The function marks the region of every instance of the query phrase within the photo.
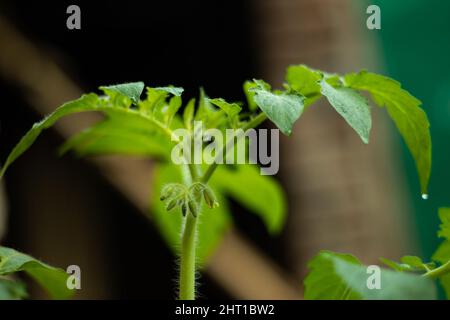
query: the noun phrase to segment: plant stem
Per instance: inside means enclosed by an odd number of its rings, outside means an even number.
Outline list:
[[[179,300],[195,300],[195,271],[196,249],[196,225],[197,219],[192,214],[188,214],[186,220],[182,236],[181,251],[180,278],[180,285]],[[190,164],[187,165],[187,171],[189,174],[186,178],[191,181],[185,181],[188,185],[194,182],[202,181],[203,183],[207,183],[217,166],[218,162],[216,161],[210,165],[204,175],[199,180],[199,176],[196,165]],[[242,129],[244,131],[257,126],[267,119],[266,115],[264,113],[260,113],[246,124]],[[228,141],[226,145],[234,143],[234,138],[230,141]]]
[[[449,273],[450,273],[450,261],[449,261],[437,268],[427,272],[422,276],[426,277],[431,278],[433,279],[438,278]]]
[[[257,126],[267,119],[267,116],[264,114],[266,113],[261,112],[247,123],[242,129],[245,131],[246,130],[257,127]]]
[[[179,281],[179,300],[195,300],[195,284],[196,240],[196,225],[197,219],[192,214],[188,213],[185,219],[185,222],[181,240],[180,270]],[[196,166],[193,164],[188,164],[183,167],[183,180],[186,185],[192,185],[192,183],[198,181],[198,175]]]
[[[187,214],[186,221],[183,232],[181,248],[180,280],[180,285],[179,300],[195,300],[195,278],[196,242],[196,218],[191,215],[193,214]]]
[[[190,164],[188,165],[190,176],[191,174],[191,184],[193,180],[195,182],[198,181],[198,177],[197,166],[196,168],[195,164]]]

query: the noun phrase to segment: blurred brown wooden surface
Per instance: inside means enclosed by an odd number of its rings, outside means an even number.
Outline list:
[[[291,137],[282,139],[281,163],[282,179],[288,192],[290,207],[287,242],[290,259],[300,279],[306,273],[306,262],[322,248],[355,254],[365,262],[377,263],[380,256],[397,257],[405,251],[406,235],[404,215],[407,210],[401,190],[402,179],[396,175],[396,159],[389,144],[389,137],[385,125],[385,118],[379,116],[382,110],[372,109],[373,125],[370,145],[364,145],[357,135],[323,98],[318,104],[308,109],[297,124]],[[351,1],[317,0],[258,0],[259,24],[256,28],[260,30],[261,62],[264,77],[272,83],[281,85],[286,65],[301,63],[330,72],[352,72],[364,68],[371,68],[374,64],[367,52],[374,52],[372,39],[361,39],[358,30],[365,27],[365,21],[355,21],[354,10],[360,10],[360,16],[365,14],[365,8]]]

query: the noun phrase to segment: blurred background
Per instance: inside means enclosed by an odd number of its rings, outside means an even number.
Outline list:
[[[366,263],[377,263],[380,256],[396,259],[406,254],[416,254],[429,258],[437,245],[437,207],[450,205],[449,182],[450,91],[450,2],[435,0],[372,1],[354,0],[136,1],[43,1],[27,2],[0,0],[0,160],[4,160],[11,149],[32,124],[64,102],[103,85],[142,80],[149,86],[177,85],[186,88],[185,96],[195,96],[202,85],[208,94],[232,100],[243,100],[242,84],[246,79],[263,78],[274,86],[281,86],[286,66],[290,64],[303,64],[333,72],[348,72],[366,69],[392,76],[421,101],[430,121],[433,144],[433,166],[428,200],[422,200],[413,161],[400,138],[382,110],[373,107],[374,124],[370,144],[366,147],[338,114],[323,102],[307,111],[296,125],[292,137],[281,137],[281,169],[277,177],[288,194],[289,214],[285,229],[279,237],[270,237],[259,219],[234,203],[235,225],[208,263],[201,277],[200,298],[293,299],[302,298],[302,280],[307,271],[306,262],[321,249],[353,253]],[[95,114],[72,116],[45,133],[30,150],[11,167],[0,187],[0,243],[28,253],[56,266],[80,265],[82,272],[82,289],[76,297],[82,299],[153,298],[158,299],[175,298],[176,278],[176,261],[153,225],[148,210],[152,163],[146,159],[109,157],[81,160],[70,154],[58,158],[56,150],[66,137],[95,121]],[[372,3],[381,8],[381,30],[368,30],[366,7]],[[81,8],[81,30],[68,30],[66,8],[75,3]],[[38,290],[33,290],[32,298],[46,297]],[[141,260],[139,269],[133,263]]]

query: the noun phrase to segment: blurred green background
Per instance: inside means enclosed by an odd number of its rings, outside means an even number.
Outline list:
[[[388,75],[396,79],[401,79],[402,85],[422,101],[423,107],[429,118],[433,145],[432,156],[432,172],[429,187],[429,200],[423,200],[420,196],[420,190],[414,164],[405,146],[395,134],[391,135],[398,141],[398,147],[402,149],[403,160],[406,173],[410,201],[415,211],[411,213],[415,217],[421,252],[424,257],[430,258],[440,241],[435,235],[438,225],[437,209],[441,207],[450,205],[449,183],[450,179],[450,151],[449,147],[450,131],[450,63],[450,1],[431,0],[427,1],[419,0],[399,1],[378,0],[369,2],[380,6],[382,17],[382,30],[366,31],[376,33],[382,53],[382,62]]]

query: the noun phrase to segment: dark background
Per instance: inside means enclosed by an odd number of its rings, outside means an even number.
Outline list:
[[[258,61],[254,53],[252,29],[252,17],[249,13],[247,1],[76,1],[81,9],[81,30],[67,30],[66,25],[66,9],[73,1],[48,1],[30,2],[2,1],[0,9],[23,33],[50,53],[67,73],[87,91],[95,91],[101,85],[135,81],[143,81],[150,86],[161,86],[170,84],[185,87],[187,96],[196,95],[201,85],[212,96],[222,96],[232,99],[242,99],[241,83],[248,78],[258,76],[257,69]],[[6,178],[7,190],[10,201],[9,209],[13,214],[9,221],[9,232],[5,244],[27,252],[27,235],[22,223],[25,218],[23,199],[13,196],[21,192],[21,185],[28,184],[35,188],[42,188],[41,181],[32,178],[31,170],[46,170],[45,179],[57,181],[62,179],[72,185],[70,189],[60,184],[65,200],[72,201],[70,194],[77,185],[81,189],[86,188],[95,193],[95,201],[102,209],[92,213],[95,221],[101,220],[101,227],[106,235],[103,245],[105,250],[111,253],[108,263],[112,274],[110,294],[118,298],[173,298],[176,278],[176,265],[171,254],[147,219],[137,212],[118,194],[101,179],[87,164],[67,156],[61,161],[54,158],[56,148],[63,141],[52,132],[46,132],[47,139],[38,141],[29,154],[12,167]],[[4,81],[0,81],[1,102],[0,158],[5,159],[10,150],[32,123],[40,119],[21,97],[21,89]],[[204,275],[200,292],[201,296],[227,297]],[[40,230],[40,232],[53,233],[54,241],[58,241],[57,230]],[[39,231],[39,219],[37,215],[36,227]],[[67,171],[77,174],[61,174]],[[65,201],[60,198],[55,202]]]

